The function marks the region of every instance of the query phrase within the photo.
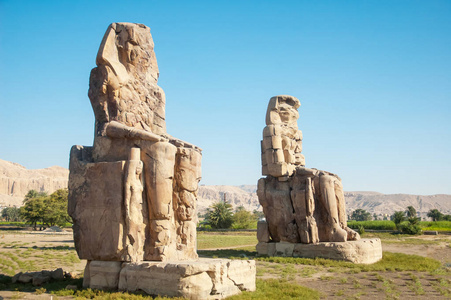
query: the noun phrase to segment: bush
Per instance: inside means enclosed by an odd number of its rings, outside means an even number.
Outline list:
[[[240,206],[233,215],[232,219],[233,219],[232,229],[256,229],[257,227],[257,216],[248,211],[242,206]]]
[[[414,235],[418,235],[422,233],[422,231],[421,227],[417,224],[412,224],[412,223],[408,221],[403,221],[405,222],[400,223],[398,228],[402,233],[407,234]]]
[[[351,217],[352,220],[359,221],[367,221],[371,220],[371,214],[365,210],[361,209],[356,209],[358,210],[353,211]]]
[[[365,233],[365,229],[363,225],[359,225],[358,228],[358,230],[357,230],[360,235],[361,235]]]

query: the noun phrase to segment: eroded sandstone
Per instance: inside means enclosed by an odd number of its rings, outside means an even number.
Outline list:
[[[361,253],[350,246],[324,247],[317,246],[325,242],[345,243],[351,241],[358,241],[360,237],[358,233],[347,227],[347,220],[344,195],[341,180],[337,175],[329,172],[305,167],[305,157],[301,154],[302,148],[302,132],[298,129],[297,122],[299,115],[297,110],[300,106],[299,100],[293,96],[281,95],[270,98],[266,116],[266,126],[263,131],[263,139],[261,143],[262,157],[262,174],[267,176],[258,180],[257,195],[266,218],[266,222],[259,222],[257,232],[258,241],[257,253],[267,255],[275,255],[292,256],[296,253],[309,253],[309,250],[295,252],[295,245],[313,244],[312,249],[324,251],[338,251],[349,248],[353,249],[339,255],[329,254],[327,258],[342,259],[350,253],[361,256]],[[359,250],[360,244],[354,244]],[[346,260],[358,261],[358,258]]]

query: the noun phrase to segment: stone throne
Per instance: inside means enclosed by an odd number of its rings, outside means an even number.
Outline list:
[[[165,94],[157,84],[159,73],[150,29],[146,25],[127,23],[113,23],[108,28],[101,43],[96,60],[97,67],[91,71],[88,95],[95,115],[95,130],[93,147],[73,146],[70,155],[69,196],[68,211],[73,220],[74,242],[79,257],[88,261],[85,271],[84,285],[93,288],[107,288],[133,291],[139,289],[155,295],[179,296],[202,299],[212,296],[219,298],[237,293],[241,290],[255,290],[255,263],[251,261],[212,260],[198,259],[196,234],[197,212],[196,206],[198,183],[201,178],[201,148],[167,135],[165,120]]]
[[[305,167],[305,157],[301,154],[302,148],[302,132],[298,129],[297,122],[299,115],[297,110],[300,106],[300,102],[296,97],[285,95],[270,98],[267,110],[266,119],[266,126],[263,131],[263,139],[261,143],[262,157],[262,174],[267,176],[258,181],[257,194],[267,221],[259,222],[257,234],[258,239],[257,252],[261,255],[273,255],[308,257],[320,257],[351,261],[359,263],[371,263],[379,260],[382,256],[380,240],[361,240],[358,233],[347,227],[344,195],[341,180],[337,175],[329,172]]]

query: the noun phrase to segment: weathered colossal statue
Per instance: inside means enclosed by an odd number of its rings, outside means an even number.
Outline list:
[[[114,23],[109,26],[99,49],[96,61],[97,67],[91,70],[89,96],[95,115],[95,134],[93,147],[74,146],[71,151],[69,193],[69,212],[74,221],[75,246],[81,258],[90,260],[131,261],[152,260],[165,261],[170,259],[183,260],[197,258],[196,247],[196,193],[201,174],[201,149],[190,144],[174,138],[166,133],[165,114],[165,94],[157,84],[159,73],[150,29],[144,25],[127,23]]]
[[[96,289],[115,289],[132,292],[143,291],[149,294],[194,299],[221,299],[245,291],[255,291],[255,261],[198,258],[196,236],[198,183],[201,177],[201,148],[167,135],[165,120],[165,98],[163,90],[157,85],[159,75],[150,28],[140,24],[124,23],[114,23],[109,26],[100,46],[96,59],[97,67],[91,70],[89,96],[95,116],[95,134],[93,147],[72,146],[70,158],[69,193],[68,211],[74,222],[73,228],[75,245],[79,258],[87,260],[84,275],[83,286]]]
[[[266,126],[263,131],[262,150],[262,174],[268,176],[259,180],[257,194],[265,215],[269,235],[259,234],[259,242],[266,242],[312,243],[325,242],[342,242],[359,239],[359,234],[348,228],[346,222],[345,202],[341,180],[337,175],[324,171],[306,168],[304,157],[301,153],[302,149],[302,132],[298,129],[297,120],[299,116],[297,109],[301,106],[299,100],[293,96],[281,95],[270,99],[266,116]]]

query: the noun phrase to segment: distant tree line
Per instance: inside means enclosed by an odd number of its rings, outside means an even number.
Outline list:
[[[370,213],[363,209],[355,209],[349,217],[349,220],[362,221],[378,220],[378,216],[375,212],[372,217]],[[405,221],[406,219],[405,217],[413,218],[413,214],[416,218],[416,211],[413,206],[409,206],[405,211],[398,211],[391,215],[389,219],[393,221],[401,219]],[[451,215],[446,215],[442,213],[436,209],[431,209],[427,214],[428,217],[432,219],[432,221],[451,221]],[[384,218],[384,220],[388,218]]]
[[[32,225],[35,230],[38,224],[42,224],[46,227],[56,226],[63,226],[67,223],[71,223],[72,221],[67,212],[68,193],[68,189],[60,189],[49,195],[45,192],[38,192],[34,190],[30,190],[25,197],[23,203],[24,204],[20,209],[19,214],[24,220]]]
[[[2,220],[6,221],[7,222],[19,222],[23,221],[20,215],[20,209],[16,207],[7,207],[3,209],[1,214]]]
[[[451,221],[451,215],[446,215],[442,214],[439,210],[435,209],[431,209],[426,215],[434,221]]]
[[[421,234],[421,229],[419,224],[421,219],[417,215],[416,209],[412,206],[408,206],[405,211],[398,211],[394,212],[390,219],[395,225],[397,230],[402,233],[409,234]],[[350,216],[349,220],[360,221],[371,221],[372,219],[377,220],[377,216],[375,213],[372,218],[370,213],[362,209],[355,209]],[[451,215],[445,215],[436,209],[431,209],[427,214],[428,217],[432,219],[432,221],[451,221]]]

